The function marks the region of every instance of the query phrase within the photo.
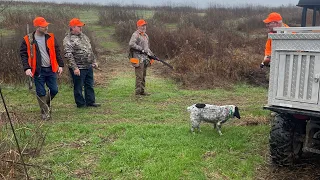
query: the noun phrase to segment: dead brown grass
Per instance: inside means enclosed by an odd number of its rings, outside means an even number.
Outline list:
[[[112,26],[118,23],[119,22],[134,20],[138,19],[139,18],[136,14],[136,11],[131,9],[127,8],[117,5],[112,5],[108,7],[108,8],[100,10],[99,13],[99,19],[98,24],[104,26]]]
[[[296,179],[311,180],[315,180],[319,179],[320,175],[320,172],[318,167],[320,162],[319,161],[319,155],[305,153],[301,159],[300,162],[296,163],[293,167],[279,167],[275,166],[270,163],[267,162],[270,160],[266,154],[266,158],[267,164],[264,165],[257,168],[257,174],[255,178],[257,180],[289,180]]]
[[[186,87],[199,88],[227,87],[235,83],[244,82],[259,86],[268,86],[267,71],[259,69],[259,65],[262,60],[264,52],[264,47],[267,36],[265,26],[262,21],[270,12],[275,11],[282,13],[285,19],[288,15],[288,21],[283,21],[288,24],[294,24],[300,20],[298,15],[294,15],[299,8],[291,6],[271,9],[264,7],[254,6],[227,8],[219,6],[212,6],[202,14],[198,11],[175,11],[176,14],[169,17],[171,10],[158,10],[153,18],[148,21],[147,32],[150,38],[151,49],[157,56],[163,59],[170,59],[170,63],[174,64],[175,71],[170,73],[172,78],[180,82]],[[134,20],[120,22],[116,27],[116,35],[119,41],[126,44],[135,30]],[[170,29],[166,28],[165,23],[173,23],[177,24],[176,28]],[[167,74],[166,69],[162,74]]]
[[[43,126],[44,122],[35,121],[31,119],[27,119],[26,115],[19,114],[15,112],[11,112],[10,117],[13,123],[14,129],[19,141],[19,145],[22,152],[24,161],[28,170],[37,171],[41,171],[45,172],[46,176],[50,176],[51,171],[36,165],[28,164],[29,159],[36,157],[40,154],[46,137],[46,130]],[[19,152],[16,144],[14,138],[12,130],[9,124],[9,120],[4,111],[1,113],[0,126],[1,131],[0,136],[0,179],[25,179],[25,174],[23,166]]]
[[[60,48],[62,58],[64,55],[63,47],[62,43],[66,33],[69,29],[68,25],[71,18],[76,17],[75,13],[68,7],[54,6],[50,8],[45,8],[36,6],[32,9],[18,10],[8,10],[4,11],[3,16],[3,21],[0,22],[0,25],[14,32],[13,35],[2,35],[2,38],[0,40],[0,51],[3,53],[0,53],[0,62],[3,66],[0,66],[0,74],[1,80],[5,83],[21,83],[26,82],[27,79],[23,71],[19,51],[20,46],[22,42],[23,38],[27,33],[27,24],[29,24],[29,32],[33,32],[35,30],[33,27],[33,19],[38,16],[44,17],[47,21],[51,23],[49,26],[49,32],[54,33]],[[69,82],[69,73],[66,67],[62,77],[59,77],[60,81]],[[86,27],[84,31],[87,36],[91,39],[93,39],[90,31],[86,31]],[[93,40],[91,43],[95,50],[95,44]]]

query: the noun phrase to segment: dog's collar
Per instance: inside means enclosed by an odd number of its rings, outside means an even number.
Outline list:
[[[229,108],[228,106],[229,114],[228,112],[228,117],[232,117],[232,116],[234,112],[233,113],[234,110],[232,109],[234,109],[231,105]]]

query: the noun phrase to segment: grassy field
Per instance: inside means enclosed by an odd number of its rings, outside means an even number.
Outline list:
[[[102,27],[95,24],[98,19],[95,11],[84,11],[79,15],[87,25],[87,30],[94,31],[95,38],[99,39],[99,47],[111,53],[101,55],[99,61],[104,72],[95,71],[96,85],[95,89],[97,102],[103,105],[99,108],[76,109],[72,89],[69,84],[61,84],[59,93],[53,102],[53,120],[45,123],[44,129],[48,129],[45,145],[40,155],[30,160],[29,164],[36,164],[52,170],[51,178],[58,179],[196,179],[254,179],[257,167],[262,166],[266,163],[265,157],[267,153],[269,128],[268,121],[269,112],[261,109],[266,102],[267,89],[240,84],[228,89],[194,90],[183,89],[172,80],[157,76],[157,68],[161,65],[156,65],[148,70],[147,81],[147,90],[153,95],[139,98],[134,96],[134,71],[130,66],[121,46],[112,38],[114,27]],[[242,118],[230,120],[222,128],[223,136],[219,136],[210,124],[201,124],[202,132],[194,134],[190,133],[189,113],[185,110],[188,106],[199,102],[221,105],[228,104],[234,104],[239,107]],[[4,94],[12,111],[18,111],[26,117],[40,121],[39,110],[34,95],[24,87],[4,86]],[[30,173],[34,177],[43,178],[43,174],[31,168]],[[148,15],[153,13],[148,11]]]
[[[220,90],[195,91],[187,90],[180,90],[172,81],[155,77],[150,75],[148,79],[148,88],[152,96],[136,99],[133,94],[134,82],[133,73],[127,72],[122,72],[115,76],[106,87],[96,87],[97,101],[103,104],[101,108],[76,109],[74,104],[72,94],[72,89],[66,85],[61,85],[59,94],[53,104],[53,120],[47,123],[48,133],[45,146],[40,156],[32,160],[32,164],[41,164],[53,171],[53,176],[57,179],[67,179],[83,177],[90,179],[118,178],[123,179],[139,178],[146,179],[204,179],[208,178],[227,179],[250,179],[254,177],[256,167],[264,163],[265,148],[267,144],[269,125],[249,126],[238,126],[239,122],[265,113],[261,111],[262,102],[256,104],[257,108],[243,102],[242,97],[246,97],[247,102],[251,102],[267,93],[264,89],[243,86],[237,86],[232,90],[228,91]],[[216,131],[208,124],[202,124],[202,132],[194,135],[190,132],[189,117],[185,107],[196,102],[220,103],[229,101],[231,99],[238,101],[242,116],[242,120],[231,120],[222,129],[224,135],[220,137]],[[29,116],[38,116],[38,107],[32,95],[22,88],[5,88],[4,92],[12,107],[20,103],[24,105],[18,109]]]

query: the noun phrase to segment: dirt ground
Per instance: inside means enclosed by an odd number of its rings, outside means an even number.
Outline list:
[[[262,154],[265,154],[267,163],[268,165],[257,167],[255,180],[316,180],[320,179],[320,155],[309,153],[304,153],[301,159],[302,160],[292,167],[279,167],[272,165],[269,158],[269,153],[267,148]],[[103,64],[99,67],[101,67],[102,71],[96,71],[95,73],[96,83],[102,85],[107,84],[109,78],[113,77],[113,73],[116,73],[120,70],[127,70],[131,68],[129,63],[126,62],[125,55],[121,55],[124,53],[119,51],[120,57],[124,60],[120,63],[116,60],[114,56],[106,54],[100,56],[100,61],[108,60],[108,66]],[[247,118],[247,120],[236,123],[231,124],[237,126],[254,126],[264,124],[269,124],[271,118]],[[157,64],[156,67],[150,69],[152,72],[159,76],[164,76],[165,78],[169,78],[162,72],[171,71],[165,68],[161,64]],[[262,86],[267,84],[265,76],[265,72],[261,72],[259,75],[255,75],[254,81],[259,82],[263,82]]]
[[[320,178],[320,155],[309,153],[304,153],[302,156],[301,160],[291,167],[277,167],[269,163],[269,165],[263,167],[259,167],[257,170],[257,175],[255,179],[260,180],[314,180],[319,180]]]

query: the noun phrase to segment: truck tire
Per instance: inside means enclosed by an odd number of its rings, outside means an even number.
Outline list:
[[[271,127],[269,143],[270,145],[270,153],[272,162],[277,165],[282,166],[290,166],[294,164],[300,157],[302,153],[303,142],[299,140],[305,128],[305,124],[285,115],[277,114]]]

